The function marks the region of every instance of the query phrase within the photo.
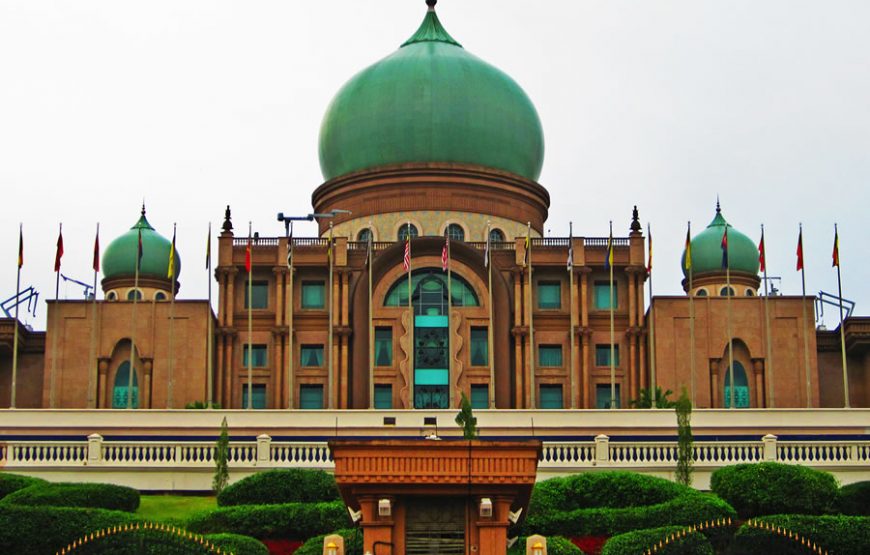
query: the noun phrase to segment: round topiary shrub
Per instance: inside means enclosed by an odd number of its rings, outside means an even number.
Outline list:
[[[572,543],[569,539],[559,536],[552,536],[546,538],[547,551],[548,555],[584,555],[583,551]],[[527,538],[522,536],[508,551],[508,555],[525,555],[526,552]]]
[[[0,501],[2,499],[11,493],[34,485],[47,484],[48,482],[42,479],[22,475],[0,472]]]
[[[805,555],[811,551],[802,544],[800,538],[805,538],[825,552],[840,555],[865,555],[870,552],[870,517],[834,515],[775,515],[753,519],[757,524],[764,523],[771,527],[786,531],[782,533],[760,527],[743,524],[736,535],[728,553],[741,554]],[[796,540],[787,536],[789,532],[800,537]]]
[[[250,536],[260,539],[279,538],[303,540],[332,530],[339,529],[349,524],[349,516],[343,502],[336,501],[327,503],[293,503],[277,505],[244,505],[219,508],[194,514],[187,522],[186,529],[197,533],[206,534],[226,532]]]
[[[547,536],[583,537],[588,536],[610,536],[639,529],[653,528],[671,525],[689,525],[722,518],[736,518],[736,512],[728,503],[714,496],[660,478],[625,472],[601,472],[580,474],[548,480],[535,485],[522,533],[528,535],[535,533]]]
[[[837,509],[841,514],[859,516],[870,516],[870,481],[863,481],[844,486],[839,490],[837,502]]]
[[[138,508],[140,500],[139,492],[132,488],[110,484],[88,483],[45,483],[28,487],[10,494],[3,499],[2,503],[21,505],[96,508],[133,512]]]
[[[602,550],[601,555],[635,555],[645,553],[653,547],[685,529],[682,525],[638,530],[614,536],[607,541]],[[663,547],[658,549],[655,553],[665,555],[713,555],[715,551],[706,536],[699,532],[690,532],[685,535],[671,540]]]
[[[232,553],[235,555],[269,555],[269,549],[262,543],[254,538],[238,534],[223,533],[219,534],[206,535],[205,538],[221,548],[224,553]]]
[[[838,485],[832,474],[805,467],[771,462],[743,464],[724,467],[714,472],[711,478],[711,490],[732,505],[743,518],[782,513],[821,514],[830,510],[837,498]]]
[[[300,502],[315,502],[332,501],[341,499],[333,476],[323,471],[304,469],[279,469],[262,472],[243,479],[225,488],[217,497],[218,506],[227,506],[257,504],[276,504]]]
[[[323,551],[323,543],[326,536],[336,534],[342,536],[345,542],[345,555],[363,555],[363,531],[358,528],[354,529],[341,529],[327,534],[323,534],[310,538],[294,552],[294,555],[322,555]]]

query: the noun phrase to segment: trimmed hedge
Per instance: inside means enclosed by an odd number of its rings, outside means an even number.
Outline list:
[[[714,496],[659,478],[621,472],[603,472],[582,474],[548,480],[537,485],[533,491],[529,512],[523,527],[523,536],[536,533],[548,536],[582,537],[587,536],[610,536],[636,530],[673,525],[689,525],[720,518],[736,518],[736,512],[728,503]],[[601,491],[588,491],[599,487]]]
[[[138,508],[140,500],[139,492],[132,488],[110,484],[94,483],[46,483],[35,485],[19,490],[8,495],[2,500],[2,504],[10,504],[34,506],[43,506],[97,508],[133,512]]]
[[[572,543],[569,539],[559,536],[547,537],[547,551],[548,555],[584,555],[583,551]],[[526,551],[527,538],[523,537],[507,551],[508,555],[525,555]]]
[[[266,546],[256,539],[251,537],[237,534],[222,533],[218,534],[205,535],[206,538],[221,548],[225,552],[231,552],[235,555],[269,555],[269,551]]]
[[[54,553],[87,533],[97,531],[104,528],[137,521],[130,513],[100,509],[86,509],[62,507],[27,506],[22,505],[2,504],[0,508],[0,553],[19,554],[33,554]]]
[[[838,485],[832,474],[805,467],[771,462],[730,465],[717,470],[711,475],[711,490],[734,507],[742,518],[749,518],[762,515],[793,513],[813,515],[828,512],[833,508],[838,492]]]
[[[42,479],[22,475],[0,472],[0,501],[8,495],[14,492],[34,485],[47,484],[48,482]]]
[[[775,515],[761,517],[756,520],[784,528],[805,537],[814,542],[827,552],[839,555],[864,555],[870,552],[870,517],[833,515],[814,516],[810,515]],[[729,553],[736,555],[761,553],[783,555],[805,555],[809,551],[798,542],[769,531],[744,525],[739,530],[735,537]]]
[[[843,486],[839,491],[836,505],[838,512],[845,515],[862,516],[870,516],[870,481],[863,481]]]
[[[670,526],[634,531],[614,536],[606,542],[600,555],[635,555],[645,553],[651,548],[671,535],[685,528],[681,526]],[[713,555],[715,551],[706,536],[699,532],[691,532],[659,549],[656,553],[664,555]]]
[[[350,522],[348,513],[342,501],[327,503],[292,503],[276,505],[245,505],[219,508],[198,513],[191,516],[185,528],[196,533],[206,534],[226,532],[245,535],[260,539],[272,538],[305,539],[347,526]]]
[[[333,476],[323,471],[303,469],[279,469],[258,473],[226,487],[217,497],[217,505],[222,506],[279,504],[303,502],[322,502],[339,500],[340,496]]]
[[[294,555],[322,555],[323,551],[323,542],[326,536],[334,534],[341,535],[345,541],[345,555],[363,555],[363,532],[360,528],[352,529],[345,528],[313,537],[308,540],[294,552]]]

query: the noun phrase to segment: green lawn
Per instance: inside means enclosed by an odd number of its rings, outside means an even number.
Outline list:
[[[152,521],[169,523],[178,525],[183,523],[191,514],[203,510],[216,508],[216,498],[212,496],[174,495],[142,495],[139,508],[135,514],[139,517]]]

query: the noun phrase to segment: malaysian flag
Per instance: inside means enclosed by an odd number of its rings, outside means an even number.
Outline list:
[[[410,233],[406,239],[406,242],[403,259],[403,268],[406,272],[410,271],[411,263],[411,254]]]
[[[449,235],[445,237],[445,243],[442,250],[441,263],[442,261],[442,268],[445,273],[448,269],[449,263]]]

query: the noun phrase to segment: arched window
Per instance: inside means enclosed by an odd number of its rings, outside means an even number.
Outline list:
[[[745,294],[746,296],[750,297],[755,295],[754,291],[751,289],[746,289]]]
[[[128,404],[128,391],[130,376],[130,365],[129,361],[125,361],[119,367],[116,374],[113,390],[112,403],[112,408],[127,408]],[[132,408],[139,408],[138,386],[137,374],[134,368],[133,374],[132,401]]]
[[[163,301],[167,299],[167,295],[163,292],[159,291],[155,293],[155,297],[154,297],[156,301]]]
[[[372,233],[371,229],[367,228],[362,228],[364,229],[360,230],[357,236],[357,241],[362,242],[368,242],[372,237]]]
[[[731,287],[726,287],[728,286],[724,287],[720,290],[720,296],[726,297],[731,296],[732,298],[735,294],[735,290]]]
[[[454,223],[448,225],[445,231],[445,235],[447,235],[451,240],[456,241],[465,241],[465,236],[464,229],[459,225]]]
[[[733,371],[734,377],[734,404],[735,408],[750,408],[750,398],[748,380],[744,368],[740,362],[734,361]],[[725,408],[730,408],[731,404],[730,371],[726,369],[723,403]]]
[[[422,268],[413,271],[411,288],[415,314],[422,315],[430,315],[447,314],[447,275],[439,268]],[[452,272],[451,289],[453,307],[481,306],[473,287],[463,278]],[[400,307],[408,305],[408,283],[407,276],[403,274],[391,287],[386,296],[384,306]]]
[[[110,291],[106,296],[106,300],[109,301],[113,301],[117,300],[117,293],[114,291]]]
[[[489,241],[492,243],[501,242],[505,242],[505,235],[500,229],[496,228],[491,228],[489,232]]]
[[[410,235],[412,239],[419,237],[419,232],[416,226],[412,224],[405,224],[400,227],[398,231],[398,241],[402,242],[406,241],[410,230]]]
[[[696,293],[696,296],[699,297],[706,297],[708,294],[706,289],[698,289]]]
[[[127,295],[127,300],[130,301],[134,300],[134,296],[136,301],[140,301],[143,299],[143,295],[141,291],[139,290],[130,290]]]

